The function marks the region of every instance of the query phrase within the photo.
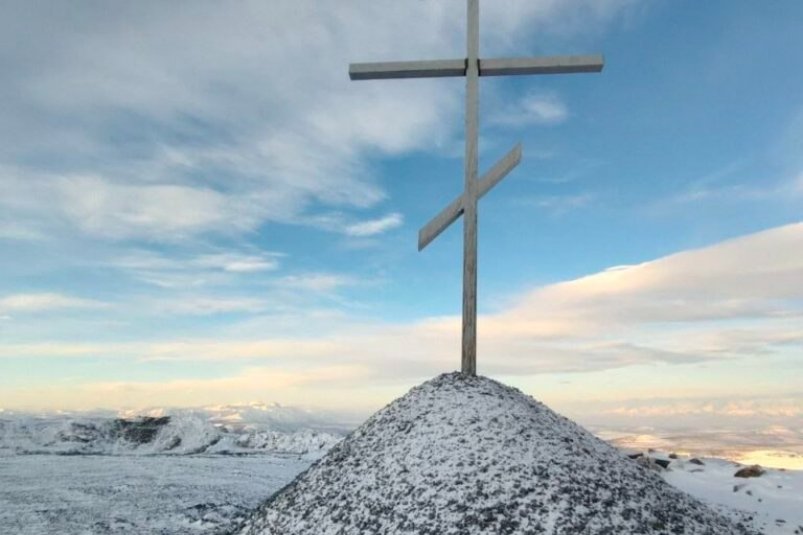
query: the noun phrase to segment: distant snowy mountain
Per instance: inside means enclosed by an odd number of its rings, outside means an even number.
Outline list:
[[[195,410],[171,410],[159,409],[113,416],[106,414],[60,414],[52,415],[0,414],[0,455],[39,454],[79,455],[84,454],[102,455],[187,454],[242,454],[262,452],[285,453],[319,456],[341,440],[347,430],[308,412],[276,405],[219,406]]]
[[[612,533],[733,535],[752,532],[738,519],[732,521],[696,499],[666,483],[657,472],[638,463],[570,421],[517,390],[483,377],[469,377],[455,373],[445,374],[419,386],[380,411],[285,488],[268,499],[237,532],[246,535],[342,535],[372,533],[460,535],[489,534],[608,534]]]

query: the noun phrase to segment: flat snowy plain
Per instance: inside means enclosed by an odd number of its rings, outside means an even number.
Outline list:
[[[80,455],[26,455],[0,458],[0,533],[27,535],[60,534],[207,534],[225,532],[242,519],[248,510],[256,506],[266,497],[282,487],[309,465],[311,459],[284,455],[256,454],[242,456],[208,455],[177,456],[173,455],[130,456]]]
[[[228,532],[253,508],[304,470],[342,437],[345,432],[298,410],[272,405],[254,405],[242,407],[223,407],[175,412],[168,418],[159,409],[145,418],[123,418],[109,414],[41,415],[0,414],[0,534],[42,535],[105,534],[200,534]]]

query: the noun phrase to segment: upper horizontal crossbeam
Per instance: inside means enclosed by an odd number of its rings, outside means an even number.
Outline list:
[[[584,56],[561,56],[525,58],[479,59],[479,76],[524,75],[585,73],[590,72],[600,72],[604,65],[604,59],[602,55],[588,55]]]
[[[450,59],[448,60],[408,61],[369,63],[352,63],[349,67],[349,75],[351,80],[390,79],[409,78],[453,77],[466,75],[466,59]]]
[[[600,72],[604,65],[604,58],[600,55],[588,55],[586,56],[559,56],[528,58],[479,59],[479,76],[554,74]],[[451,77],[465,76],[467,59],[458,59],[367,63],[352,63],[349,67],[350,80]]]

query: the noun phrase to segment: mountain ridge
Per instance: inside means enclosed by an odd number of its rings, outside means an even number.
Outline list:
[[[221,417],[196,410],[185,410],[157,416],[115,417],[88,416],[64,417],[0,416],[0,457],[37,454],[76,455],[139,455],[166,454],[170,455],[280,453],[320,456],[340,440],[345,433],[334,430],[335,426],[325,427],[303,422],[291,425],[289,421],[278,421],[270,415],[257,422],[244,422],[234,419],[229,412]]]

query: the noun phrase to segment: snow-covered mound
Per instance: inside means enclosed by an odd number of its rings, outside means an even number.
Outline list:
[[[697,500],[667,484],[657,473],[634,462],[611,446],[517,390],[486,378],[445,374],[417,387],[379,412],[284,489],[266,501],[237,532],[243,534],[314,535],[384,533],[425,535],[468,534],[574,534],[583,533],[728,534],[747,533],[746,528],[732,522]]]
[[[292,428],[287,422],[277,426],[272,422],[221,421],[219,415],[200,411],[177,411],[173,414],[156,416],[112,417],[61,417],[57,416],[39,417],[22,416],[0,419],[0,455],[41,454],[79,455],[83,454],[104,455],[139,454],[241,454],[265,452],[320,456],[342,439],[342,433],[301,427]]]

